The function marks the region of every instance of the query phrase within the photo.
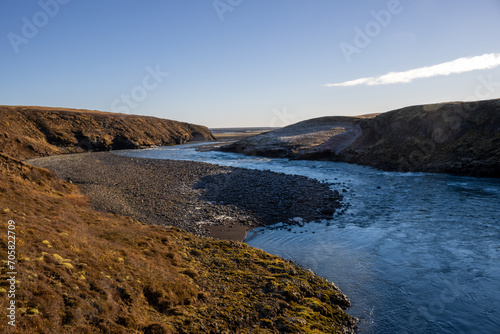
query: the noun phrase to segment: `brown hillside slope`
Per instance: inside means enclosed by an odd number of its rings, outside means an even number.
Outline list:
[[[202,126],[152,117],[118,114],[106,112],[83,110],[40,107],[10,106],[0,106],[0,145],[2,152],[15,158],[22,159],[30,157],[43,156],[72,152],[95,151],[102,151],[114,149],[128,149],[152,146],[163,146],[183,143],[190,140],[214,140],[215,138],[206,127]]]
[[[397,171],[431,172],[484,177],[500,177],[500,99],[474,102],[459,102],[412,106],[365,118],[359,117],[323,117],[302,122],[258,136],[247,138],[221,148],[222,150],[254,155],[285,157],[295,159],[319,159],[339,161],[370,166],[386,170]]]
[[[362,133],[354,143],[344,150],[335,155],[330,154],[330,158],[348,162],[371,166],[386,170],[432,172],[485,177],[500,177],[500,99],[475,102],[461,102],[414,106],[393,111],[382,114],[370,120],[361,121],[360,127]]]
[[[60,180],[47,170],[34,167],[0,154],[0,225],[4,235],[0,240],[2,259],[6,258],[8,247],[6,235],[9,220],[15,221],[16,253],[16,333],[313,333],[351,333],[355,321],[341,310],[350,303],[333,284],[284,260],[240,243],[214,240],[195,236],[177,229],[146,225],[130,218],[93,211],[74,185]],[[7,272],[11,271],[3,260],[0,274],[0,333],[15,333],[7,322],[8,292],[10,288]]]

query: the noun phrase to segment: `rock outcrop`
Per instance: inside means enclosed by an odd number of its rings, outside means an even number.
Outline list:
[[[459,102],[414,106],[387,112],[371,118],[344,117],[346,118],[326,117],[302,122],[279,130],[243,140],[222,148],[223,150],[257,155],[284,157],[295,159],[324,159],[365,165],[391,171],[431,172],[484,177],[500,177],[500,99],[475,102]],[[324,127],[319,127],[322,122]]]
[[[215,138],[207,128],[202,126],[152,117],[131,115],[85,110],[15,106],[0,106],[0,144],[3,152],[13,157],[20,159],[31,157],[86,151],[100,151],[180,144],[192,140],[214,140]]]

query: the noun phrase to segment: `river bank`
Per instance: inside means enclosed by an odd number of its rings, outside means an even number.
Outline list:
[[[17,258],[8,265],[6,260],[0,268],[1,277],[15,276],[15,284],[3,279],[0,284],[0,316],[14,323],[15,327],[0,321],[0,333],[36,333],[40,332],[75,333],[353,333],[356,320],[342,311],[351,304],[334,284],[292,263],[241,243],[200,237],[173,227],[161,227],[143,223],[131,217],[95,211],[76,185],[59,179],[50,171],[32,166],[0,153],[0,221],[9,226],[9,256]],[[7,254],[7,242],[0,242],[0,252]]]
[[[244,241],[247,231],[256,227],[270,225],[281,222],[302,224],[306,222],[332,218],[333,214],[343,206],[342,197],[338,191],[332,191],[328,185],[303,176],[294,176],[277,173],[219,166],[203,163],[184,161],[145,159],[121,156],[107,152],[56,156],[27,160],[31,165],[49,169],[55,172],[59,178],[77,184],[83,193],[91,198],[91,206],[100,211],[130,216],[149,224],[174,226],[199,235],[228,240]]]

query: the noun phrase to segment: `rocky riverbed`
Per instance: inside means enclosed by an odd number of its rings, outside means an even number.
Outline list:
[[[199,235],[231,240],[243,240],[248,230],[256,227],[283,222],[292,224],[331,218],[336,211],[346,204],[342,202],[342,195],[325,184],[303,176],[294,176],[271,172],[226,167],[196,162],[131,158],[106,152],[45,157],[27,161],[32,165],[53,170],[60,178],[76,183],[84,193],[91,198],[91,205],[98,210],[131,216],[139,220],[150,224],[175,226]]]

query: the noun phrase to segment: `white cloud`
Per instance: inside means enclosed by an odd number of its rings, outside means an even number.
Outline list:
[[[329,87],[340,87],[362,85],[379,85],[401,83],[408,83],[416,79],[433,77],[438,76],[444,76],[478,70],[491,69],[500,66],[500,53],[494,53],[490,54],[485,54],[480,56],[460,58],[452,61],[431,66],[418,68],[402,72],[391,72],[378,77],[369,77],[338,83],[330,83],[325,86]]]

